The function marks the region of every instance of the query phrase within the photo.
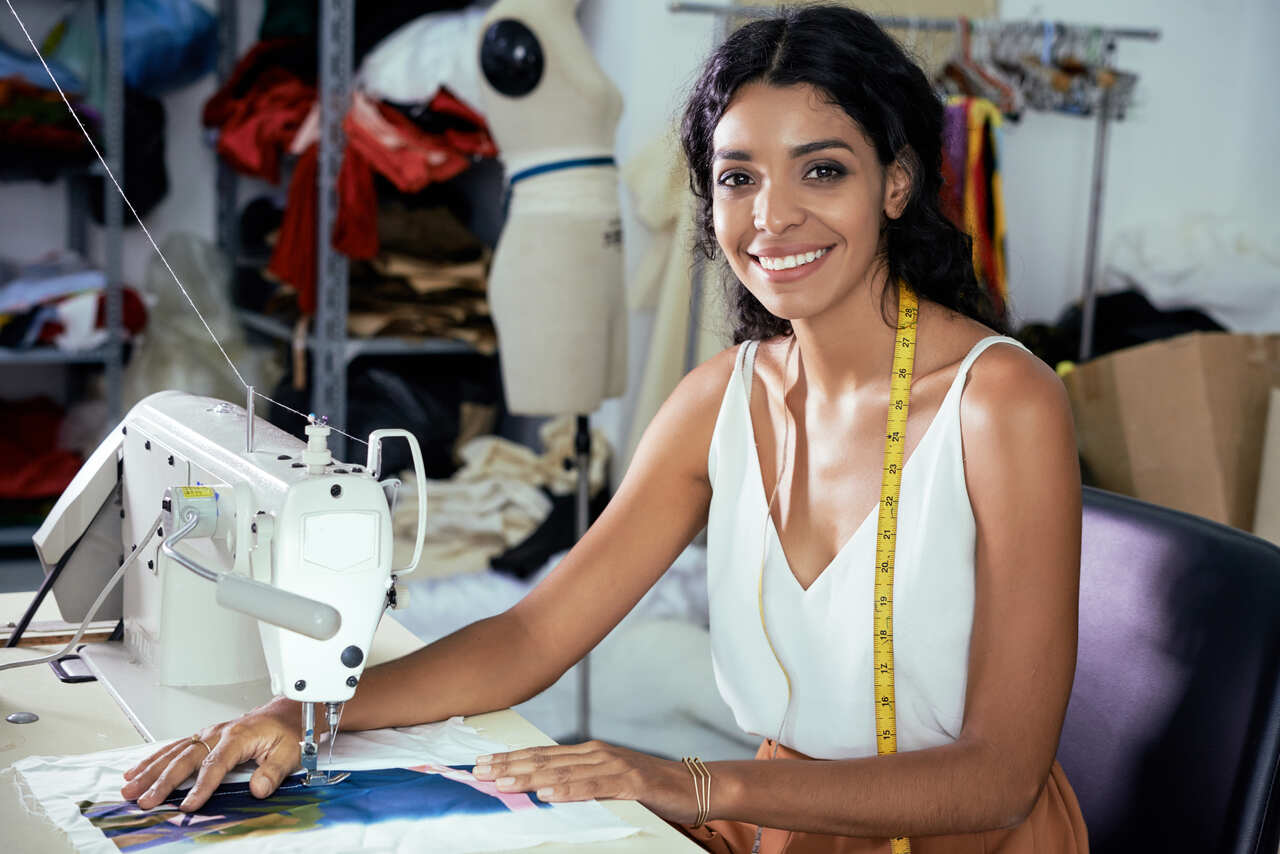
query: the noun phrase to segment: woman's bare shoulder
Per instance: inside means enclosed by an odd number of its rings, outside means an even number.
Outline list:
[[[1014,432],[1045,437],[1056,435],[1064,439],[1074,436],[1071,408],[1064,385],[1054,370],[1039,358],[1018,346],[996,344],[988,348],[972,363],[961,403],[961,418],[966,434],[982,435],[994,439]]]

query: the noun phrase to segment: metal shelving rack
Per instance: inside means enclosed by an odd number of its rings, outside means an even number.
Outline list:
[[[342,123],[352,95],[354,16],[354,0],[319,0],[318,97],[320,104],[321,126],[319,146],[317,238],[317,307],[311,333],[306,340],[313,359],[310,377],[312,411],[327,416],[331,423],[341,427],[347,423],[347,373],[352,360],[365,355],[417,355],[476,352],[466,342],[449,339],[423,338],[350,338],[347,334],[349,264],[346,257],[332,248],[330,237],[337,214],[337,180],[345,145]],[[238,257],[238,182],[234,171],[219,161],[217,182],[217,219],[220,243],[232,258]],[[221,30],[220,75],[224,80],[236,63],[237,0],[219,0]],[[283,342],[293,340],[292,330],[277,320],[252,312],[240,311],[241,321],[251,330]],[[347,453],[345,437],[335,433],[329,442],[339,459]]]
[[[21,365],[73,365],[98,364],[104,366],[109,422],[120,421],[122,410],[123,350],[122,260],[123,209],[113,196],[114,189],[107,186],[104,190],[104,253],[105,257],[107,342],[100,347],[83,351],[63,351],[50,348],[19,350],[0,348],[0,369],[11,369]],[[105,0],[105,101],[103,111],[103,153],[112,172],[123,180],[124,114],[123,35],[123,0]],[[63,175],[67,198],[67,246],[84,257],[88,252],[88,176],[101,173],[101,166],[86,170],[71,170]],[[0,547],[28,545],[35,529],[32,525],[0,526]]]

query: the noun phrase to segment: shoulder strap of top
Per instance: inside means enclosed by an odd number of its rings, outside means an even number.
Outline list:
[[[755,340],[749,340],[741,344],[737,370],[742,385],[745,398],[749,411],[754,374],[754,361],[757,347],[759,342]]]
[[[999,343],[1008,343],[1030,352],[1022,343],[1011,337],[1000,335],[992,335],[984,338],[975,343],[960,365],[948,395],[958,387],[963,386],[967,374],[975,360],[992,345]]]

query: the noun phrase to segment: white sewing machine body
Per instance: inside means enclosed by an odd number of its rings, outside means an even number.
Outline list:
[[[123,617],[124,644],[90,644],[80,653],[146,737],[165,738],[244,711],[275,693],[311,703],[337,703],[350,699],[362,674],[375,630],[394,589],[391,507],[399,481],[378,482],[368,466],[343,464],[261,419],[255,419],[252,452],[246,449],[246,409],[210,398],[166,390],[138,403],[84,465],[33,539],[47,569],[72,556],[54,592],[65,619],[78,621],[117,564],[102,568],[102,547],[74,561],[77,541],[94,533],[101,539],[118,523],[121,560],[144,542],[158,513],[161,528],[126,572],[118,606],[108,601],[97,619]],[[311,637],[268,623],[279,608],[303,615]],[[380,434],[404,431],[376,431],[370,442],[375,449]],[[377,467],[376,449],[368,463]]]

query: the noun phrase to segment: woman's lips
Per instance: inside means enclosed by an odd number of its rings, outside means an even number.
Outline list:
[[[792,282],[804,278],[822,266],[831,255],[834,247],[827,247],[819,257],[812,261],[789,268],[781,269],[768,269],[761,262],[759,256],[751,255],[752,263],[756,270],[771,282],[778,283]]]

